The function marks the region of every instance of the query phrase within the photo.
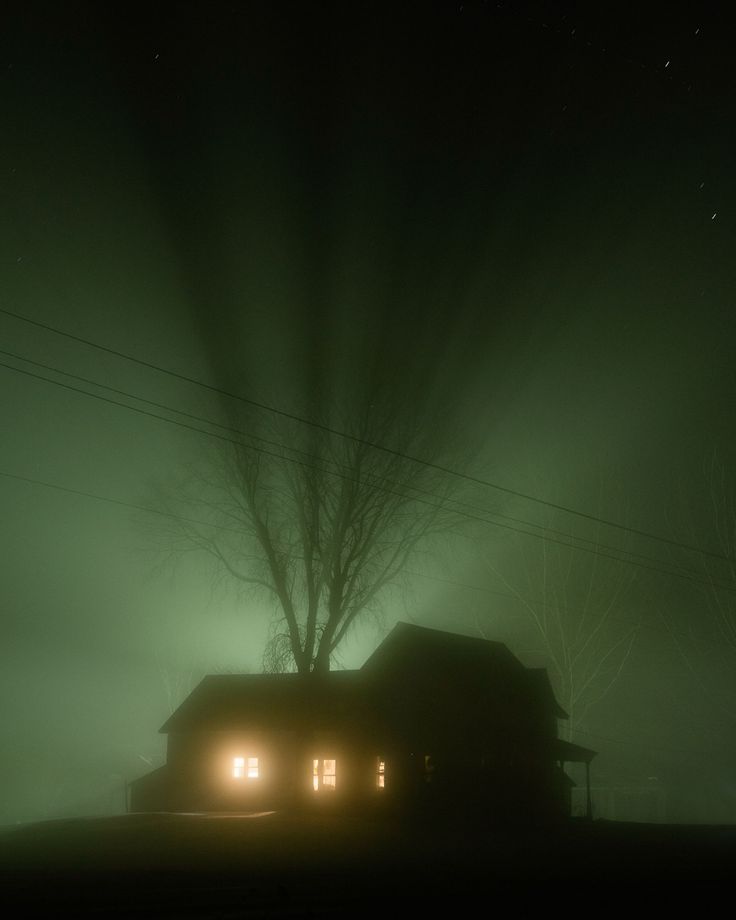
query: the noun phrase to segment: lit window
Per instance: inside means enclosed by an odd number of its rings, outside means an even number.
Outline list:
[[[317,791],[321,788],[330,788],[334,789],[336,786],[336,759],[313,759],[313,773],[312,782],[314,791]]]
[[[259,761],[258,757],[249,756],[246,758],[242,756],[233,757],[233,764],[232,775],[234,778],[241,779],[247,776],[248,779],[259,778]]]
[[[330,760],[325,760],[323,769],[322,782],[323,786],[329,786],[334,788],[336,784],[336,761],[332,759]]]
[[[379,756],[377,763],[377,787],[381,789],[385,787],[385,763]]]

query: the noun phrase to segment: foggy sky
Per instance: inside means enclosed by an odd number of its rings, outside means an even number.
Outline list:
[[[407,394],[473,475],[646,530],[711,546],[702,465],[716,446],[728,462],[734,459],[733,76],[723,23],[698,14],[633,15],[610,3],[579,13],[572,4],[477,3],[399,4],[181,4],[141,12],[124,4],[29,5],[12,16],[0,39],[0,307],[188,376],[296,412],[331,411],[347,394],[380,380]],[[259,669],[268,610],[213,589],[205,564],[190,559],[173,574],[157,571],[132,509],[0,476],[3,513],[2,702],[3,822],[120,807],[116,790],[163,754],[157,729],[191,682],[209,669]],[[722,787],[733,766],[732,718],[713,705],[713,692],[728,700],[728,681],[705,687],[685,669],[659,614],[675,610],[679,627],[712,636],[697,589],[651,573],[639,573],[628,604],[645,622],[626,681],[604,700],[595,725],[604,773],[713,775]],[[0,471],[137,505],[151,485],[207,452],[202,437],[1,367],[3,435]],[[509,599],[447,582],[504,590],[483,563],[486,555],[513,580],[522,570],[517,544],[488,528],[485,542],[465,538],[446,551],[438,583],[418,577],[390,600],[384,626],[400,618],[467,632],[482,626],[530,664],[543,664],[518,608]],[[0,314],[2,349],[192,412],[226,419],[229,406],[201,389]],[[539,507],[477,488],[469,498],[479,506],[541,521]],[[347,644],[340,664],[358,667],[382,636],[381,629],[367,625]],[[698,663],[716,673],[711,646],[700,645]],[[709,807],[736,807],[733,787]],[[669,559],[667,549],[637,542],[635,548]]]

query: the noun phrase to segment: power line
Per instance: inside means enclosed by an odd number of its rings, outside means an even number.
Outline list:
[[[183,429],[264,454],[311,469],[319,469],[314,466],[269,450],[229,438],[168,417],[97,394],[85,390],[35,373],[0,362],[0,367],[62,388],[161,421],[174,425]],[[632,565],[661,574],[678,577],[703,586],[711,587],[710,584],[690,574],[674,569],[664,569],[634,561],[625,557],[549,537],[463,511],[453,511],[460,516],[499,528],[539,539],[569,548]],[[410,498],[414,501],[440,511],[447,511],[443,506],[393,490],[381,489],[378,490],[405,499]],[[326,474],[348,481],[357,481],[331,470],[320,470]],[[715,583],[715,586],[730,591],[736,590],[731,586]]]
[[[199,387],[222,396],[299,423],[426,467],[456,478],[538,504],[631,534],[660,542],[706,556],[734,563],[736,559],[679,541],[616,522],[553,502],[444,466],[348,433],[324,424],[204,382],[86,338],[73,334],[54,326],[27,317],[1,307],[0,313],[113,356],[167,375],[173,378]]]
[[[146,513],[172,518],[179,521],[228,531],[242,535],[242,530],[235,528],[187,517],[177,514],[122,500],[100,495],[90,492],[26,476],[15,474],[0,470],[0,476],[26,483],[41,486],[73,495],[87,498]]]
[[[91,378],[69,372],[49,364],[28,358],[15,352],[0,349],[0,354],[5,356],[57,374],[142,403],[146,405],[179,415],[190,420],[200,422],[240,436],[262,442],[270,446],[289,451],[307,458],[329,463],[335,462],[312,453],[295,448],[250,432],[246,432],[241,429],[215,421],[209,418],[188,412],[100,382]],[[58,383],[48,378],[39,377],[51,383]],[[95,395],[87,391],[76,390],[91,396]]]
[[[134,510],[172,518],[179,521],[236,533],[243,533],[239,529],[183,516],[175,513],[152,508],[70,487],[64,486],[35,478],[0,470],[0,476],[33,485],[38,485],[62,492]],[[507,592],[416,571],[405,568],[404,573],[419,578],[509,599],[522,604],[519,597]],[[684,636],[692,641],[722,647],[724,643],[702,637],[698,637],[680,630],[658,628],[650,624],[643,623],[632,618],[612,615],[609,619],[619,622],[630,622],[643,629],[668,635],[672,634]],[[538,605],[542,602],[532,601]]]
[[[342,469],[350,469],[337,462],[316,454],[285,445],[279,442],[248,433],[236,427],[220,423],[203,416],[197,415],[100,382],[96,380],[69,372],[54,366],[25,357],[15,352],[0,349],[0,354],[25,363],[142,403],[146,405],[179,415],[190,420],[203,423],[245,438],[252,438],[282,451],[286,450],[311,460],[334,465]],[[607,550],[656,564],[666,564],[661,559],[626,549],[611,546],[607,544],[503,513],[482,508],[452,497],[444,499],[460,506],[520,524],[526,527],[533,527],[543,531],[543,535],[554,534],[588,545],[594,548]],[[407,483],[404,487],[432,498],[438,497],[433,491]],[[401,486],[386,477],[370,475],[374,478],[394,486]],[[698,573],[690,569],[684,569],[690,574],[698,578]],[[57,383],[47,378],[40,377],[48,382]],[[276,454],[284,459],[290,459],[281,454]],[[76,391],[91,395],[88,391]]]
[[[146,513],[150,513],[183,522],[241,534],[240,529],[184,516],[177,514],[90,492],[31,477],[0,470],[0,476],[33,485],[40,485],[46,488]],[[511,593],[412,570],[404,569],[405,574],[436,582],[509,599],[522,604],[522,599]],[[691,640],[722,647],[723,643],[686,633],[680,630],[658,628],[630,618],[612,615],[609,619],[621,622],[631,622],[639,627],[664,634],[682,635]],[[532,601],[535,605],[552,606],[538,601]],[[305,557],[295,556],[301,560]]]
[[[73,392],[150,417],[205,436],[271,456],[311,469],[319,469],[314,466],[254,445],[250,445],[158,414],[67,384],[0,362],[0,366],[20,374],[52,384]],[[549,542],[643,568],[662,574],[671,575],[702,585],[708,584],[693,575],[672,569],[664,569],[636,562],[621,555],[617,555],[559,540],[515,527],[462,511],[456,511],[460,516],[503,529],[544,540]],[[414,498],[416,502],[438,510],[444,510],[441,505],[437,505],[424,499]],[[348,481],[357,481],[331,470],[321,470],[329,475]],[[394,490],[380,489],[382,491],[403,498],[410,498],[405,494]],[[716,586],[728,590],[735,590],[730,586],[722,585],[716,582]],[[129,394],[131,399],[137,398]]]

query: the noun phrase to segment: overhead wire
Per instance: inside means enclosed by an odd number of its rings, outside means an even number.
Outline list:
[[[91,378],[69,372],[49,364],[31,359],[12,351],[0,349],[0,354],[25,363],[147,405],[242,437],[259,441],[268,445],[320,463],[332,464],[343,470],[352,471],[338,462],[310,452],[228,425],[213,420],[100,382]],[[613,547],[601,541],[579,536],[547,525],[522,519],[499,511],[483,508],[448,495],[444,501],[479,512],[543,531],[543,535],[554,534],[594,548],[607,550],[656,564],[670,564],[661,559],[620,547]],[[439,497],[430,490],[409,483],[399,484],[386,477],[368,474],[373,478],[397,487],[409,488],[414,492],[434,498]],[[684,570],[697,578],[698,573],[691,569]],[[40,377],[48,382],[55,382],[47,378]],[[86,391],[81,391],[88,395],[93,395]]]
[[[90,499],[124,508],[174,519],[185,523],[208,527],[241,535],[241,529],[227,525],[185,516],[175,512],[158,509],[64,485],[33,477],[0,470],[0,476],[9,479],[32,485],[39,485],[56,491]],[[507,598],[518,603],[522,602],[518,596],[512,593],[426,573],[407,568],[403,570],[405,574],[427,580],[490,595]],[[674,634],[684,636],[693,641],[723,647],[723,642],[696,636],[689,632],[667,628],[658,628],[630,617],[621,617],[613,614],[609,619],[622,622],[629,622],[641,628],[665,634]],[[538,600],[528,602],[538,606],[552,606]],[[302,555],[293,558],[303,559]]]
[[[325,424],[205,382],[84,337],[73,334],[56,326],[32,319],[16,312],[0,307],[0,313],[9,317],[119,358],[201,388],[218,395],[311,427],[341,438],[362,444],[368,447],[429,468],[447,475],[457,478],[593,522],[622,531],[702,555],[730,562],[736,562],[735,558],[653,533],[528,494],[458,470],[395,449],[341,430]]]
[[[181,428],[196,433],[308,468],[317,469],[312,465],[277,453],[269,449],[242,442],[157,413],[64,383],[24,369],[0,362],[0,367],[68,390]],[[628,558],[620,553],[625,551],[615,550],[611,553],[536,533],[465,511],[453,510],[459,516],[509,531],[543,540],[548,543],[552,543],[669,576],[674,576],[701,585],[709,584],[693,574],[675,569],[665,569]],[[427,500],[389,489],[380,489],[383,493],[392,494],[405,499],[410,498],[417,503],[430,507],[438,511],[447,511],[447,508]],[[321,470],[329,475],[351,482],[350,477],[331,470]],[[716,583],[719,588],[730,591],[736,590],[733,586]]]

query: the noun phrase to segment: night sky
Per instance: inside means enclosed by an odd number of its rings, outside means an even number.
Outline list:
[[[333,666],[358,667],[397,618],[502,640],[528,665],[550,666],[524,600],[569,593],[571,615],[589,597],[616,604],[605,642],[627,651],[618,676],[577,727],[573,739],[599,751],[593,782],[666,785],[672,820],[736,820],[736,660],[712,616],[705,575],[729,582],[728,566],[641,533],[721,552],[708,473],[715,453],[727,492],[736,477],[735,91],[730,32],[713,14],[616,3],[189,3],[149,5],[68,2],[7,13],[0,38],[0,342],[2,565],[0,704],[2,711],[0,823],[121,809],[123,783],[162,761],[161,723],[204,672],[260,670],[270,611],[258,597],[238,597],[195,555],[165,567],[151,550],[143,506],[156,483],[170,483],[187,464],[205,462],[212,443],[203,436],[72,388],[131,405],[134,401],[69,375],[221,422],[231,420],[232,402],[182,376],[305,417],[331,419],[375,389],[397,393],[463,475],[463,501],[475,517],[386,597],[383,619],[358,626]],[[539,541],[539,526],[638,555],[627,562]],[[567,513],[549,503],[628,527],[628,531]],[[481,484],[480,480],[544,500],[545,505]],[[544,547],[552,581],[539,582]]]

